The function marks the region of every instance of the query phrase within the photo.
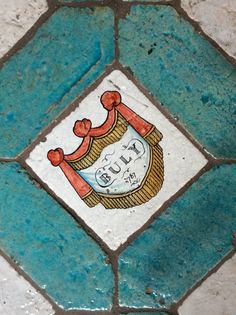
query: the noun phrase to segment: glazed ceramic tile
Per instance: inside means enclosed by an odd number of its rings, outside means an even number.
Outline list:
[[[17,262],[20,266],[57,304],[66,309],[79,309],[102,310],[111,308],[113,292],[113,276],[111,266],[107,261],[107,257],[100,248],[86,233],[70,215],[52,198],[46,192],[35,185],[28,177],[18,164],[11,163],[5,165],[0,163],[0,175],[1,181],[0,198],[5,201],[0,206],[0,247],[13,259]]]
[[[0,20],[0,58],[16,43],[33,25],[37,20],[47,9],[47,0],[9,0],[7,1],[1,1]]]
[[[236,236],[235,182],[236,178],[235,112],[236,96],[236,73],[234,55],[234,2],[229,0],[223,1],[99,0],[10,0],[1,2],[0,56],[0,87],[0,251],[10,264],[0,257],[0,315],[127,314],[142,315],[235,315],[235,257],[222,265],[235,252]],[[9,265],[15,267],[25,278],[18,275]]]
[[[52,307],[45,298],[41,296],[41,294],[36,291],[34,287],[21,276],[19,276],[15,270],[11,267],[7,261],[0,256],[0,315],[29,315],[27,314],[35,315],[53,315],[54,313]]]
[[[2,66],[0,73],[0,153],[0,157],[14,156],[20,153],[37,135],[46,126],[86,87],[95,80],[112,60],[114,55],[113,24],[113,14],[110,8],[73,8],[61,7],[39,29],[31,41]]]
[[[196,315],[200,314],[217,315],[235,315],[236,305],[235,295],[236,289],[236,256],[234,255],[231,259],[224,263],[217,272],[213,274],[198,288],[185,300],[183,304],[179,309],[179,315]]]
[[[144,307],[168,307],[179,300],[182,296],[229,252],[233,249],[232,241],[232,235],[235,230],[236,214],[235,196],[236,174],[236,165],[222,165],[211,170],[200,178],[145,231],[121,254],[119,263],[120,303],[123,306]]]
[[[120,59],[123,65],[131,68],[135,77],[143,83],[149,91],[153,93],[168,110],[184,124],[190,133],[211,153],[216,156],[231,158],[236,157],[235,125],[236,81],[236,70],[216,49],[211,46],[207,40],[197,33],[187,21],[179,16],[171,6],[142,6],[133,6],[126,18],[120,20],[119,35]]]
[[[189,181],[206,163],[205,158],[181,132],[172,124],[163,115],[121,71],[114,71],[92,92],[81,102],[77,104],[77,108],[46,136],[46,141],[40,143],[31,153],[26,162],[41,179],[63,200],[108,244],[110,248],[115,249],[146,222],[160,207],[166,201]],[[113,106],[113,98],[117,98],[117,105],[122,102],[118,107]],[[107,91],[115,91],[114,96],[110,93],[103,94]]]
[[[198,22],[204,31],[223,48],[226,52],[236,58],[236,42],[235,27],[236,5],[236,1],[232,0],[217,0],[219,1],[211,0],[200,0],[196,1],[188,0],[182,0],[181,5],[191,18]]]

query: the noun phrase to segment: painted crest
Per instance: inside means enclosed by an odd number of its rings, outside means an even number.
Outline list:
[[[100,100],[103,106],[108,112],[106,121],[100,127],[92,128],[91,120],[85,119],[76,121],[73,130],[75,135],[84,139],[81,144],[73,154],[65,155],[61,147],[48,152],[48,158],[53,166],[60,168],[80,197],[89,207],[93,207],[100,203],[106,208],[127,208],[143,204],[155,196],[160,190],[162,186],[164,178],[164,174],[163,153],[159,143],[162,138],[161,132],[153,125],[148,122],[138,115],[121,101],[121,96],[119,92],[115,91],[107,91],[102,95]]]

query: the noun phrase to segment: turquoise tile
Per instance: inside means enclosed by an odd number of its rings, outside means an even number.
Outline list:
[[[141,81],[148,90],[175,116],[179,118],[193,136],[209,151],[215,156],[231,158],[236,156],[235,128],[236,80],[236,71],[234,67],[204,38],[196,32],[190,24],[178,15],[176,11],[170,6],[146,6],[133,6],[126,18],[121,20],[119,25],[120,35],[119,45],[120,51],[120,60],[124,66],[130,67],[137,79]]]
[[[36,187],[20,167],[16,164],[0,164],[1,188],[0,196],[1,200],[0,211],[0,247],[23,268],[25,272],[53,298],[58,304],[67,309],[71,308],[86,309],[108,309],[112,303],[113,287],[113,276],[110,264],[106,264],[106,257],[99,247],[58,203],[43,190]]]
[[[100,75],[108,64],[112,62],[114,55],[113,22],[113,14],[111,9],[105,7],[101,8],[71,8],[63,7],[56,12],[37,32],[32,40],[6,63],[5,63],[0,71],[0,156],[14,156],[20,153],[37,135],[47,125],[82,91]]]
[[[228,253],[234,247],[231,243],[232,234],[236,229],[236,199],[235,195],[236,179],[236,165],[223,165],[213,169],[204,175],[196,182],[169,208],[129,247],[122,253],[119,261],[120,293],[120,302],[122,306],[137,307],[168,307],[173,303],[179,300],[184,294]],[[148,294],[146,289],[150,288]]]

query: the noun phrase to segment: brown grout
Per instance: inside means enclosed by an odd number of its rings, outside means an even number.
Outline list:
[[[0,156],[0,163],[6,163],[13,162],[17,162],[17,158],[6,158],[8,157],[4,158],[6,157],[1,158]]]
[[[9,256],[0,248],[0,256],[2,256],[10,265],[14,270],[28,282],[32,285],[32,287],[44,297],[51,305],[55,312],[60,309],[59,308],[58,306],[51,297],[47,295],[46,291],[41,288],[37,283],[33,281],[31,277],[23,271],[23,270],[17,263],[14,259]]]
[[[163,106],[161,104],[137,79],[125,68],[120,64],[118,64],[118,68],[128,77],[128,79],[132,81],[152,104],[167,118],[169,122],[175,126],[182,134],[184,134],[187,139],[203,154],[206,159],[213,163],[216,159],[202,147],[202,146],[184,127],[179,121],[175,119],[169,111]]]
[[[211,170],[212,166],[212,164],[208,162],[195,176],[191,179],[179,190],[166,201],[163,204],[148,220],[147,222],[132,234],[128,237],[127,241],[120,245],[115,251],[116,255],[118,256],[136,239],[145,231],[146,231],[149,226],[168,208],[181,196],[187,191],[189,187],[197,181],[202,175]]]
[[[115,70],[114,63],[112,64],[107,66],[105,71],[101,74],[99,78],[97,79],[91,84],[86,88],[83,91],[78,97],[65,108],[59,114],[51,123],[44,128],[42,130],[38,135],[25,150],[24,150],[18,155],[18,159],[25,160],[29,157],[30,152],[41,142],[45,139],[46,135],[51,132],[53,128],[57,126],[60,122],[73,112],[78,106],[80,102],[98,86],[106,76],[114,70]]]
[[[6,62],[32,39],[38,29],[58,8],[63,6],[72,7],[109,6],[114,10],[115,22],[115,60],[112,65],[109,65],[102,75],[96,81],[83,91],[79,97],[61,112],[57,118],[50,124],[44,128],[34,141],[16,158],[0,158],[0,162],[19,162],[23,168],[27,170],[29,176],[43,187],[49,195],[50,195],[82,226],[85,231],[101,248],[107,256],[112,266],[115,282],[115,286],[113,300],[113,306],[111,311],[89,311],[79,310],[67,311],[59,308],[51,298],[27,275],[5,254],[0,249],[0,253],[11,265],[16,271],[32,284],[33,287],[49,301],[55,311],[55,315],[85,315],[94,314],[101,315],[110,314],[117,315],[122,312],[125,314],[136,312],[146,312],[152,314],[153,312],[162,310],[169,314],[178,315],[178,308],[188,296],[208,278],[212,273],[216,272],[225,261],[232,257],[235,252],[235,249],[227,255],[183,296],[170,310],[142,308],[127,308],[119,306],[119,289],[118,284],[119,280],[118,267],[118,259],[121,252],[127,248],[140,234],[146,230],[148,226],[154,222],[161,214],[166,209],[206,172],[210,170],[215,165],[236,163],[236,159],[215,158],[210,153],[206,152],[200,143],[177,121],[172,116],[141,84],[119,63],[119,29],[118,24],[120,19],[125,17],[132,6],[139,5],[168,5],[173,7],[177,13],[193,26],[196,32],[200,33],[204,37],[235,67],[236,63],[233,57],[229,56],[217,43],[204,32],[197,22],[190,18],[181,6],[180,0],[164,1],[157,2],[149,1],[147,2],[137,1],[125,3],[120,0],[105,0],[100,2],[86,1],[78,3],[60,3],[55,0],[47,0],[49,9],[37,21],[31,28],[0,60],[0,67]],[[78,215],[41,180],[25,162],[30,153],[45,137],[48,133],[76,108],[79,102],[84,98],[110,73],[116,69],[121,70],[143,93],[161,112],[168,120],[178,128],[205,157],[208,161],[205,167],[200,170],[193,178],[159,208],[153,216],[138,230],[129,237],[127,241],[114,251],[109,248],[106,244]]]
[[[34,36],[37,31],[51,16],[57,9],[57,7],[49,7],[49,8],[46,12],[41,15],[35,23],[20,39],[13,47],[8,50],[8,51],[4,56],[0,58],[0,68],[13,56],[27,44]]]
[[[49,188],[47,184],[42,181],[38,176],[25,161],[20,158],[16,161],[27,171],[25,175],[28,175],[30,180],[40,188],[42,188],[55,200],[64,208],[83,229],[98,245],[104,252],[110,258],[112,252],[113,252],[103,240],[86,224],[84,220],[77,215],[75,211],[68,206],[61,198],[56,195],[54,191]]]
[[[166,314],[173,315],[178,315],[178,313],[169,309],[163,308],[144,308],[146,307],[140,308],[136,308],[124,307],[120,307],[119,310],[121,315],[126,314],[139,313],[145,312],[146,313],[150,313],[150,315],[156,315],[156,312],[165,312]]]
[[[173,0],[171,4],[178,14],[190,24],[191,24],[196,32],[200,34],[217,50],[232,66],[236,67],[236,60],[227,53],[217,42],[208,35],[206,33],[202,28],[199,23],[189,16],[187,12],[182,8],[181,4],[181,0]]]
[[[183,303],[191,294],[192,293],[206,281],[206,279],[210,277],[210,276],[218,271],[223,264],[231,258],[233,257],[233,256],[236,252],[236,248],[233,248],[229,253],[224,256],[212,269],[208,270],[208,271],[204,277],[203,277],[193,285],[193,287],[189,289],[175,305],[175,309],[178,310],[179,308]]]

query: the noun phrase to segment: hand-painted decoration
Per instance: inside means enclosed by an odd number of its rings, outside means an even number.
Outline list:
[[[143,204],[155,196],[160,190],[162,186],[164,178],[164,172],[163,153],[159,143],[162,138],[161,132],[153,125],[145,120],[124,104],[122,103],[120,93],[116,91],[107,91],[102,95],[100,100],[103,106],[108,112],[106,121],[100,127],[92,128],[91,120],[85,119],[76,121],[73,130],[75,135],[84,139],[81,144],[73,154],[65,155],[61,147],[48,152],[48,158],[53,166],[59,166],[69,181],[80,197],[90,208],[100,203],[106,208],[127,208]]]

